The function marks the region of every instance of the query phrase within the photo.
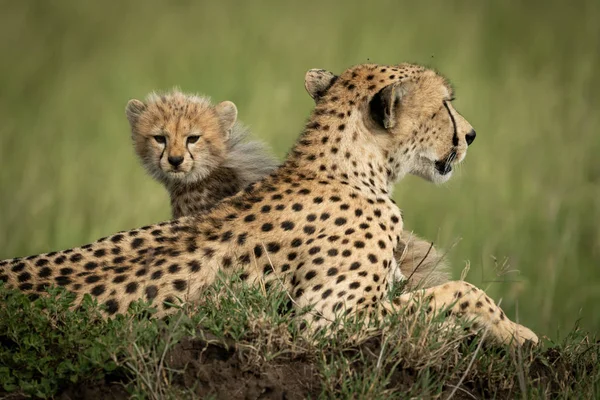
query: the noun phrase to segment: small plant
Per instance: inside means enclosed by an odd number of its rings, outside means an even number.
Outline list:
[[[73,303],[73,296],[61,289],[51,289],[48,297],[41,297],[33,302],[20,292],[7,290],[0,281],[0,380],[3,390],[8,392],[19,391],[27,395],[46,397],[53,395],[60,387],[99,377],[114,372],[117,366],[106,351],[106,347],[115,346],[123,340],[117,335],[121,321],[105,322],[101,320],[97,306],[89,296],[85,298],[78,312],[69,311]]]

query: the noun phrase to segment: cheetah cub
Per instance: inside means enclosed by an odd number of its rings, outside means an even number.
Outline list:
[[[144,102],[134,99],[130,100],[126,107],[126,113],[131,129],[135,152],[150,175],[165,186],[170,195],[172,212],[174,218],[208,211],[223,199],[236,193],[251,183],[255,182],[273,172],[279,163],[271,156],[264,145],[257,141],[247,141],[248,130],[237,122],[237,109],[234,103],[225,101],[213,106],[208,98],[173,90],[164,94],[150,93]]]

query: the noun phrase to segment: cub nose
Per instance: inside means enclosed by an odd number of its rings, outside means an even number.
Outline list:
[[[177,167],[182,164],[182,163],[184,159],[182,156],[178,156],[174,157],[173,156],[169,156],[168,159],[168,161],[172,166]]]
[[[471,143],[475,140],[476,134],[476,133],[473,129],[468,133],[466,134],[465,139],[466,139],[467,145],[471,145]]]

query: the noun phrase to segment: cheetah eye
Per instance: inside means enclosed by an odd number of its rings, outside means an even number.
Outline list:
[[[161,144],[165,144],[166,142],[166,137],[163,135],[156,135],[152,137],[157,143]]]
[[[199,137],[198,135],[194,135],[192,136],[188,136],[187,139],[187,143],[190,144],[196,143],[199,139]]]

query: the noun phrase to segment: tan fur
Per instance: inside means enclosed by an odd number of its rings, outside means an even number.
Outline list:
[[[233,102],[225,101],[213,106],[208,98],[174,91],[161,94],[151,93],[144,103],[138,100],[130,100],[126,109],[136,153],[149,173],[166,187],[170,195],[173,218],[208,211],[223,199],[232,195],[252,183],[274,171],[277,165],[275,158],[268,154],[265,146],[256,141],[247,141],[248,130],[237,122],[237,110]],[[169,157],[183,157],[182,165],[174,166],[169,163]],[[159,143],[154,139],[157,135],[165,138],[165,143]],[[190,144],[187,140],[190,136],[198,138],[196,142]]]
[[[216,110],[206,97],[181,93],[178,89],[159,95],[155,93],[150,94],[145,104],[138,100],[131,100],[128,104],[127,113],[137,154],[148,171],[162,182],[170,193],[173,217],[186,216],[208,211],[225,198],[237,193],[249,184],[264,178],[277,167],[274,158],[268,154],[266,148],[262,143],[244,140],[249,136],[248,130],[236,121],[237,112],[232,102],[221,102],[223,112],[229,112],[229,119],[225,125],[232,126],[230,134],[222,128],[222,124],[212,111]],[[182,146],[185,138],[190,132],[201,132],[211,124],[215,128],[209,132],[220,132],[208,139],[215,141],[223,141],[226,145],[225,151],[204,158],[201,166],[206,172],[196,175],[193,168],[184,175],[179,176],[160,170],[160,147],[151,139],[155,132],[164,132],[173,137],[182,139],[174,142]],[[451,280],[449,270],[435,248],[430,248],[430,244],[407,231],[402,233],[402,243],[398,252],[397,261],[402,275],[407,278],[407,289],[425,288]],[[317,100],[319,91],[325,91],[335,75],[326,71],[320,71],[324,75],[308,73],[305,79],[305,86],[310,96]],[[201,148],[204,142],[201,141],[191,149],[197,153],[206,150]],[[164,121],[178,121],[177,124],[165,124]],[[201,119],[205,126],[196,126]],[[156,124],[148,124],[148,121],[156,121]],[[163,124],[168,128],[163,130]],[[197,175],[197,181],[192,180]]]
[[[443,254],[430,243],[405,230],[402,234],[402,239],[400,244],[396,250],[396,258],[402,273],[406,277],[405,284],[405,290],[412,291],[439,285],[450,281],[450,272],[446,261]]]
[[[472,127],[449,103],[452,93],[445,79],[433,71],[411,64],[392,66],[366,64],[352,67],[340,75],[320,97],[299,140],[275,173],[221,203],[205,215],[187,217],[114,235],[76,249],[0,262],[0,279],[26,292],[43,293],[47,285],[60,284],[74,293],[79,302],[87,292],[105,306],[107,315],[125,312],[131,302],[142,297],[156,304],[159,317],[172,311],[170,305],[178,299],[193,303],[200,300],[204,289],[215,281],[219,271],[226,275],[237,274],[248,283],[278,284],[288,291],[295,307],[310,307],[309,328],[329,327],[341,314],[381,316],[391,312],[409,312],[420,302],[427,302],[429,315],[450,306],[450,318],[476,319],[475,330],[488,329],[488,337],[501,342],[523,343],[526,339],[537,342],[537,336],[528,329],[509,320],[498,306],[464,282],[455,282],[403,294],[392,303],[388,295],[397,280],[402,278],[394,254],[403,231],[402,215],[390,196],[393,184],[410,172],[434,182],[449,180],[452,167],[465,158],[468,143],[475,137]]]

